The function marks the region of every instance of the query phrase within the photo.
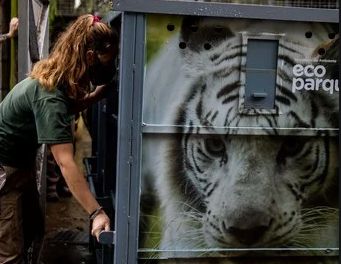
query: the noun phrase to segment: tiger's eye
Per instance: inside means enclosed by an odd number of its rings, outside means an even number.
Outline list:
[[[304,142],[301,140],[294,140],[290,142],[285,142],[282,147],[282,148],[288,156],[289,155],[295,155],[299,153],[302,149],[304,145]]]
[[[282,144],[281,148],[278,153],[277,156],[277,162],[282,163],[286,161],[284,160],[288,157],[294,156],[300,153],[304,147],[307,141],[307,140],[302,137],[287,137],[285,141]]]
[[[222,139],[221,139],[217,137],[212,137],[214,138],[206,138],[205,141],[205,145],[206,151],[210,154],[214,156],[222,156],[225,152],[225,145]]]

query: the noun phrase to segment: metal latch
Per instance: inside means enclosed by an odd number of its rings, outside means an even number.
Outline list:
[[[267,97],[267,93],[255,92],[252,94],[253,97],[258,99],[265,98]]]
[[[99,239],[98,239],[100,244],[111,245],[115,243],[115,239],[116,231],[101,231],[99,235]]]

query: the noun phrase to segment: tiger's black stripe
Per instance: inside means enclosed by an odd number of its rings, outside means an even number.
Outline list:
[[[284,86],[277,84],[276,86],[280,92],[281,92],[286,96],[290,98],[292,100],[296,102],[297,102],[298,99],[297,98],[295,94],[294,94],[288,89]]]
[[[192,121],[190,121],[190,125],[188,133],[185,133],[183,138],[184,144],[183,152],[185,155],[188,151],[187,146],[188,148],[189,137],[190,139],[191,133],[192,133],[194,128],[193,128],[192,124],[193,125]],[[192,168],[193,168],[191,164],[190,164],[188,159],[186,154],[185,156],[184,154],[185,158],[185,163],[187,167]]]
[[[199,120],[200,120],[201,117],[203,112],[202,101],[203,100],[200,100],[197,105],[196,108],[196,114]]]
[[[325,153],[325,160],[323,168],[323,170],[319,176],[314,179],[314,181],[304,184],[301,185],[304,187],[305,187],[312,184],[317,181],[321,184],[325,181],[328,174],[328,166],[330,158],[330,152],[329,154],[330,149],[329,144],[329,138],[330,137],[327,136],[323,137],[324,150],[323,153]],[[319,160],[319,156],[316,156],[316,160]]]
[[[217,116],[219,112],[217,111],[212,115],[211,120],[210,122],[213,123]]]
[[[312,127],[316,127],[316,123],[315,121],[319,113],[319,110],[315,102],[313,101],[311,101],[311,111],[312,115],[311,120],[311,125]]]
[[[271,128],[273,128],[273,131],[275,135],[279,135],[278,134],[277,128],[276,130],[275,127],[272,121],[276,122],[277,121],[273,118],[265,115],[263,116],[264,118],[268,123]]]
[[[215,182],[214,186],[213,186],[209,192],[208,192],[206,196],[209,197],[210,197],[213,192],[217,187],[218,186],[218,182]]]
[[[235,53],[231,55],[226,56],[222,59],[223,60],[214,64],[216,65],[214,66],[218,66],[221,62],[226,60],[230,60],[241,57],[245,57],[246,56],[246,52],[237,52],[239,53]]]
[[[279,54],[278,59],[283,60],[292,66],[294,66],[296,63],[292,58],[287,55],[280,55]]]
[[[194,148],[196,147],[193,145],[191,145],[191,158],[194,164],[195,169],[200,173],[202,174],[203,173],[205,172],[198,166],[196,159],[195,150]],[[200,179],[201,178],[195,177],[199,179],[200,182]],[[193,169],[193,166],[192,167]]]
[[[306,156],[312,153],[312,149],[313,147],[311,144],[307,149],[298,156],[297,159],[305,158]]]
[[[289,184],[286,184],[288,188],[293,194],[297,201],[299,201],[303,199],[302,195],[301,194],[292,184],[288,183]]]
[[[203,156],[204,156],[204,158],[208,159],[206,160],[211,160],[212,162],[213,159],[204,153],[201,149],[202,148],[198,148],[198,153]]]
[[[276,95],[275,100],[279,102],[288,106],[292,105],[291,104],[291,101],[287,98],[285,97],[280,95]]]
[[[220,97],[225,96],[236,90],[239,86],[240,85],[240,81],[238,81],[240,80],[236,81],[223,87],[217,94],[217,99],[222,98]]]
[[[292,83],[292,81],[291,76],[284,71],[280,69],[279,68],[278,75],[280,78],[282,80],[290,84]]]
[[[310,176],[318,169],[319,161],[318,157],[316,156],[320,154],[320,150],[318,148],[316,151],[315,157],[317,157],[314,164],[313,165],[312,171],[304,175],[300,178],[304,178],[309,179],[306,182],[302,183],[300,189],[302,192],[304,191],[306,187],[310,186],[317,182],[320,178],[320,175],[318,175],[314,178],[310,179]]]
[[[208,183],[203,189],[203,192],[206,193],[208,188],[212,185],[212,183]]]
[[[222,103],[222,104],[226,104],[231,102],[237,99],[238,97],[239,99],[239,95],[233,95],[231,96],[230,96],[224,99]]]
[[[310,128],[310,125],[304,122],[294,111],[291,111],[287,114],[290,115],[296,119],[297,123],[298,123],[296,127]]]
[[[247,54],[240,51],[246,46],[244,45],[236,45],[232,47],[227,46],[227,49],[228,47],[230,51],[231,50],[237,49],[238,51],[235,53],[231,55],[226,54],[226,56],[221,56],[221,55],[215,60],[211,60],[215,65],[216,66],[220,64],[222,62],[226,60],[235,58],[240,56],[244,56]],[[219,60],[219,61],[216,60],[220,59]]]
[[[228,109],[225,119],[224,124],[224,126],[225,128],[228,124],[228,120],[230,116],[230,114],[233,109],[232,107]]]
[[[298,50],[287,46],[280,43],[279,46],[281,48],[284,50],[294,53],[296,56],[298,55],[302,57],[304,57],[304,54],[303,53],[298,51]]]
[[[188,104],[188,103],[194,99],[197,94],[197,92],[198,92],[196,88],[202,81],[200,80],[195,84],[193,85],[190,93],[187,97],[184,103],[184,106]],[[207,87],[206,88],[206,83],[205,83],[201,85],[200,90],[200,92],[202,95],[205,91]]]

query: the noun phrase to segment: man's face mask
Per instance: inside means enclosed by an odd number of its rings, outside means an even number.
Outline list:
[[[106,84],[110,82],[114,78],[115,72],[115,62],[113,57],[109,62],[106,62],[105,64],[101,62],[97,55],[95,57],[95,63],[91,66],[89,68],[90,81],[94,86]]]

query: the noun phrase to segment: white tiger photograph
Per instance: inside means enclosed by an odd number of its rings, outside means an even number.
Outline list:
[[[143,91],[143,123],[139,245],[140,263],[257,264],[317,264],[338,263],[339,246],[338,165],[339,65],[338,60],[339,34],[337,25],[331,23],[276,21],[188,16],[148,15],[146,30],[146,61]],[[254,69],[268,59],[261,53],[255,55],[255,62],[251,63],[251,43],[256,44],[256,54],[260,45],[275,44],[275,68],[269,69]],[[251,85],[249,75],[271,76],[269,83],[273,83],[273,89],[269,91],[257,84]],[[270,98],[270,106],[262,107],[264,97]]]

